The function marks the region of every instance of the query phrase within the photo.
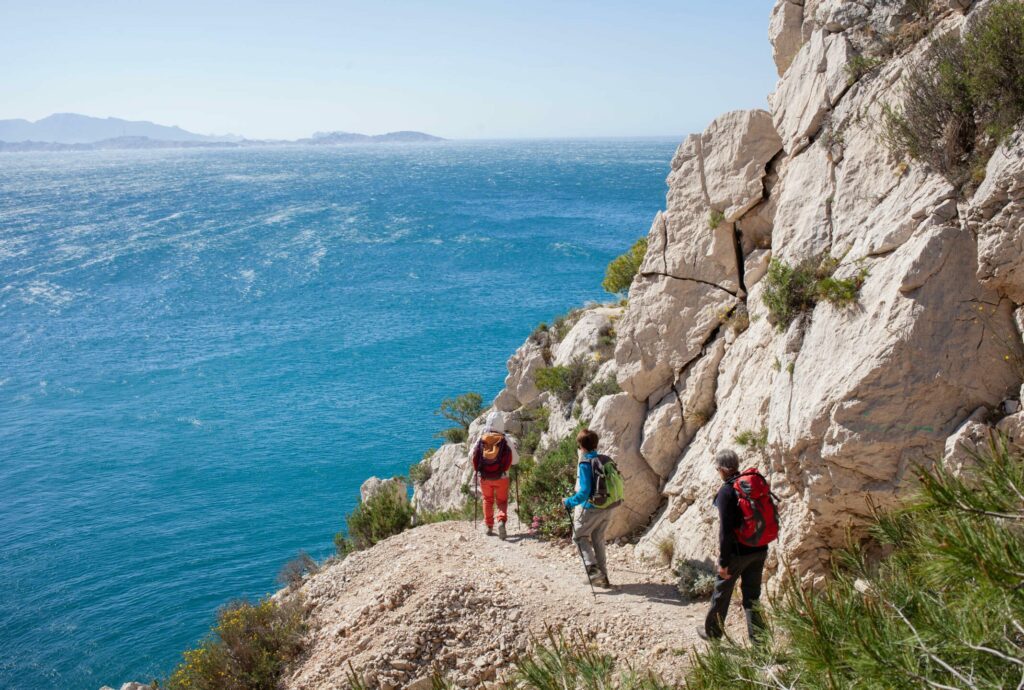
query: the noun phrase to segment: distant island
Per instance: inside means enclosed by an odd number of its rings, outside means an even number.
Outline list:
[[[314,133],[311,137],[294,140],[265,140],[249,139],[235,135],[202,135],[174,126],[161,125],[146,121],[132,121],[115,118],[99,118],[70,113],[60,113],[32,122],[22,119],[0,120],[0,152],[45,151],[75,151],[186,148],[231,148],[255,146],[294,145],[335,146],[361,144],[396,143],[426,143],[444,141],[443,138],[417,131],[399,131],[376,135],[336,131]]]

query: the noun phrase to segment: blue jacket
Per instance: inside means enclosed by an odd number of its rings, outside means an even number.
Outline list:
[[[579,463],[578,466],[577,491],[574,495],[564,500],[564,505],[568,508],[574,508],[582,503],[585,509],[593,509],[594,507],[589,500],[592,494],[593,488],[593,470],[591,461],[599,454],[595,451],[590,451],[585,456],[586,460]]]

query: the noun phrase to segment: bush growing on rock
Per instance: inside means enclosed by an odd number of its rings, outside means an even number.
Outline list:
[[[838,261],[830,256],[820,260],[807,260],[793,267],[775,259],[771,261],[764,280],[765,284],[762,300],[769,312],[770,319],[782,331],[801,313],[811,311],[819,301],[824,300],[841,307],[855,302],[868,273],[863,267],[852,279],[837,279],[832,275],[838,267]]]
[[[715,581],[715,572],[702,562],[694,560],[684,560],[680,559],[674,564],[673,571],[677,578],[677,589],[684,602],[691,602],[709,598],[713,592]]]
[[[380,541],[403,531],[411,526],[414,511],[407,498],[392,491],[379,491],[371,496],[367,501],[361,501],[346,520],[347,535],[339,532],[335,537],[335,543],[338,553],[343,556],[353,551],[369,548]]]
[[[567,365],[546,367],[537,370],[535,381],[538,389],[544,391],[551,392],[564,402],[572,401],[580,393],[590,380],[594,372],[594,366],[591,359],[580,354]]]
[[[466,441],[468,437],[468,430],[472,422],[483,413],[483,398],[479,393],[469,392],[453,398],[445,398],[435,413],[459,425],[440,432],[437,436],[442,438],[448,443],[461,443]]]
[[[648,241],[645,236],[636,241],[628,251],[613,260],[608,264],[602,286],[608,293],[619,294],[627,292],[645,257],[648,245]]]
[[[614,376],[609,376],[604,379],[592,382],[586,389],[586,397],[591,406],[596,406],[597,402],[603,397],[621,392],[621,388]]]
[[[521,412],[522,438],[519,448],[522,455],[531,456],[536,452],[543,434],[548,431],[550,410],[542,405],[532,409],[525,409]]]
[[[255,604],[244,602],[230,604],[219,611],[216,624],[207,638],[196,648],[185,652],[181,662],[162,686],[170,690],[276,690],[287,666],[302,654],[305,629],[303,605],[295,598],[286,599],[279,603],[267,598]]]
[[[764,450],[767,446],[768,431],[766,427],[759,430],[742,430],[735,435],[734,440],[739,446],[759,451]]]
[[[726,642],[694,653],[687,689],[797,687],[814,690],[852,687],[875,688],[994,688],[1017,687],[1024,675],[1024,498],[1024,451],[997,437],[989,448],[974,456],[975,466],[959,478],[940,466],[929,472],[919,471],[920,493],[904,509],[878,517],[869,533],[888,555],[878,562],[856,545],[836,558],[833,576],[819,589],[804,589],[790,576],[767,613],[775,638],[754,649]]]
[[[535,523],[540,534],[550,537],[567,537],[570,531],[568,518],[561,500],[570,495],[575,484],[577,459],[575,431],[560,441],[557,446],[534,461],[520,464],[521,474],[519,516],[525,522]]]
[[[983,179],[985,165],[997,146],[1009,136],[1024,115],[1024,5],[1006,0],[997,0],[970,25],[962,38],[952,33],[935,40],[905,81],[906,96],[901,107],[889,108],[885,114],[884,141],[896,157],[906,156],[925,162],[957,186]]]

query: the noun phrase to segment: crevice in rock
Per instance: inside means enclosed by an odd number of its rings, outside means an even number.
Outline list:
[[[673,275],[667,272],[642,272],[639,274],[645,277],[650,277],[659,276],[678,280],[682,281],[686,281],[703,284],[725,292],[735,297],[737,296],[735,293],[715,283],[694,278],[681,277]]]
[[[742,246],[742,231],[734,223],[733,230],[733,241],[736,260],[737,278],[739,289],[737,296],[742,295],[743,302],[746,302],[747,290],[745,282],[745,261]]]

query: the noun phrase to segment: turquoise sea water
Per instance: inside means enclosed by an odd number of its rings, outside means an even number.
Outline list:
[[[675,140],[445,143],[433,146],[218,150],[10,155],[0,156],[0,651],[0,688],[84,689],[163,675],[210,626],[216,607],[234,598],[259,596],[275,589],[276,572],[301,549],[324,558],[365,477],[406,472],[444,424],[432,414],[441,398],[474,389],[490,399],[502,386],[505,360],[536,324],[587,300],[606,298],[599,286],[605,264],[644,232],[664,199],[664,181]]]

